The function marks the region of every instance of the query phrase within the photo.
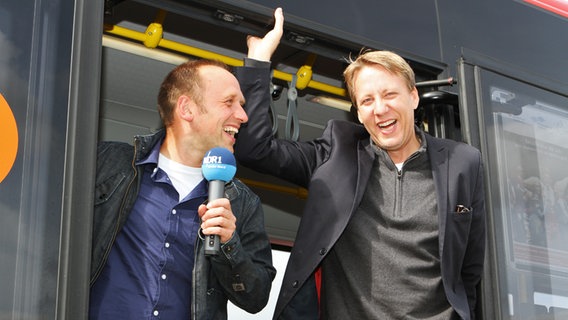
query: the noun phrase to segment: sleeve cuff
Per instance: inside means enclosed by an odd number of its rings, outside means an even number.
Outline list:
[[[247,67],[258,67],[269,68],[271,64],[271,62],[269,61],[263,61],[257,60],[250,58],[246,58],[245,56],[244,61],[244,66]]]

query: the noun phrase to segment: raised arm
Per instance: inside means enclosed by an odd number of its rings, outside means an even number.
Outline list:
[[[264,61],[269,62],[274,52],[279,44],[281,38],[283,34],[283,28],[284,18],[282,8],[277,8],[274,12],[275,23],[273,29],[268,32],[263,38],[258,37],[249,35],[247,38],[248,53],[246,57],[260,61]]]
[[[235,146],[235,156],[239,163],[254,170],[275,176],[305,187],[309,184],[313,170],[317,166],[314,145],[309,143],[274,138],[272,132],[272,122],[269,109],[272,98],[270,92],[270,60],[280,41],[283,31],[284,18],[280,7],[274,11],[275,22],[274,27],[262,38],[249,35],[247,42],[249,48],[244,67],[236,68],[235,72],[246,100],[245,107],[248,117],[248,123],[240,128]]]

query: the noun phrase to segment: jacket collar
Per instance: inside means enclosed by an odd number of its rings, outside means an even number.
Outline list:
[[[146,135],[137,135],[134,137],[135,155],[135,162],[138,162],[146,158],[155,146],[157,144],[162,142],[165,136],[165,129],[161,129],[155,133]]]

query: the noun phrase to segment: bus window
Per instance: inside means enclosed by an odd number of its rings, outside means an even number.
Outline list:
[[[504,319],[541,319],[559,319],[566,315],[568,310],[568,164],[568,98],[488,71],[482,70],[480,74],[483,101],[481,109],[483,113],[480,129],[486,136],[486,153],[490,192],[492,219],[494,224],[494,241],[496,245],[499,279],[499,297],[505,301],[502,315]]]

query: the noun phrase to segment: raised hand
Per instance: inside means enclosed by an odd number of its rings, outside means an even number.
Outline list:
[[[274,12],[275,23],[273,29],[268,32],[263,38],[258,37],[249,35],[247,38],[248,53],[247,57],[253,59],[261,61],[270,61],[272,55],[276,49],[278,45],[283,34],[283,28],[284,18],[282,8],[277,8]]]

